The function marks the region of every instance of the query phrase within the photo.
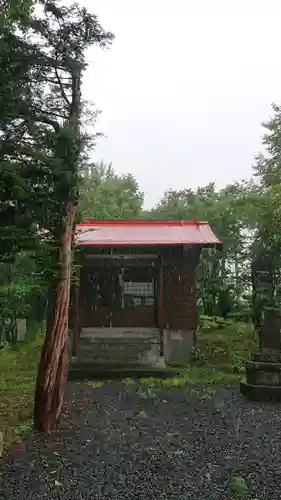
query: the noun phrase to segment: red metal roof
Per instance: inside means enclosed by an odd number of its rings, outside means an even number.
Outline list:
[[[120,219],[106,220],[90,220],[76,226],[77,231],[76,244],[81,245],[110,246],[115,246],[120,245],[129,246],[144,245],[142,246],[157,245],[185,245],[189,244],[208,245],[213,245],[221,243],[214,234],[207,222],[183,220],[152,220],[138,219],[136,220]]]

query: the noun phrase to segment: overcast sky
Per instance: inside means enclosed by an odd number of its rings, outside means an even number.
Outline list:
[[[93,100],[102,113],[96,128],[108,137],[99,140],[94,157],[112,162],[114,168],[120,173],[129,172],[135,176],[145,194],[146,207],[153,205],[167,189],[192,188],[213,181],[220,187],[235,180],[250,178],[254,155],[261,149],[262,122],[271,116],[271,102],[281,103],[281,0],[81,0],[97,15],[104,28],[115,33],[116,38],[110,51],[89,50],[89,63],[84,82],[85,97]]]

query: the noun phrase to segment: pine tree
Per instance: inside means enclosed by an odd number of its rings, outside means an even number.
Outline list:
[[[35,30],[41,37],[44,47],[48,47],[48,54],[45,59],[48,86],[49,91],[45,99],[45,106],[39,113],[47,118],[41,120],[46,127],[39,131],[44,135],[45,153],[44,163],[53,178],[52,198],[56,206],[56,214],[49,229],[52,235],[53,258],[58,265],[52,281],[48,298],[48,305],[46,335],[38,371],[35,398],[34,421],[36,429],[50,432],[61,412],[68,365],[68,314],[74,230],[78,193],[80,164],[87,145],[87,138],[82,129],[83,119],[83,102],[81,98],[81,85],[83,73],[86,67],[85,54],[89,46],[96,44],[101,47],[105,47],[111,42],[113,35],[104,31],[98,22],[97,18],[75,4],[69,7],[62,7],[59,2],[46,2],[44,8],[44,18],[34,24]],[[44,48],[40,47],[42,54]]]

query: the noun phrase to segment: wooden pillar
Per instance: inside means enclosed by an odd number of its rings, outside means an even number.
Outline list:
[[[164,321],[163,300],[163,289],[164,281],[163,264],[161,260],[160,265],[158,281],[159,286],[158,287],[158,326],[160,334],[160,356],[164,356]]]
[[[76,357],[77,355],[79,340],[81,330],[80,317],[80,266],[77,266],[76,269],[74,289],[73,304],[73,327],[72,350],[72,357]]]

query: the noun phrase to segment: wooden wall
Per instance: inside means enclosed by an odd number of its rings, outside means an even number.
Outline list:
[[[176,266],[169,266],[164,268],[164,302],[163,306],[164,314],[164,328],[170,330],[192,330],[196,328],[197,324],[196,299],[196,288],[195,271],[194,266],[179,264]]]
[[[121,308],[117,298],[111,304],[105,303],[100,303],[95,292],[97,285],[97,276],[102,274],[106,278],[108,289],[108,294],[111,295],[112,278],[120,272],[120,268],[109,266],[95,266],[91,264],[81,266],[79,307],[80,313],[80,327],[141,327],[146,328],[158,326],[158,314],[157,307],[158,293],[157,286],[159,274],[159,267],[140,267],[128,270],[132,280],[142,281],[154,279],[156,287],[155,306],[138,306]],[[196,301],[196,287],[195,272],[201,249],[192,247],[188,250],[183,258],[182,253],[172,254],[162,255],[163,271],[163,325],[164,329],[188,331],[195,330],[197,324]],[[73,314],[72,308],[70,308],[70,329],[72,324]]]

